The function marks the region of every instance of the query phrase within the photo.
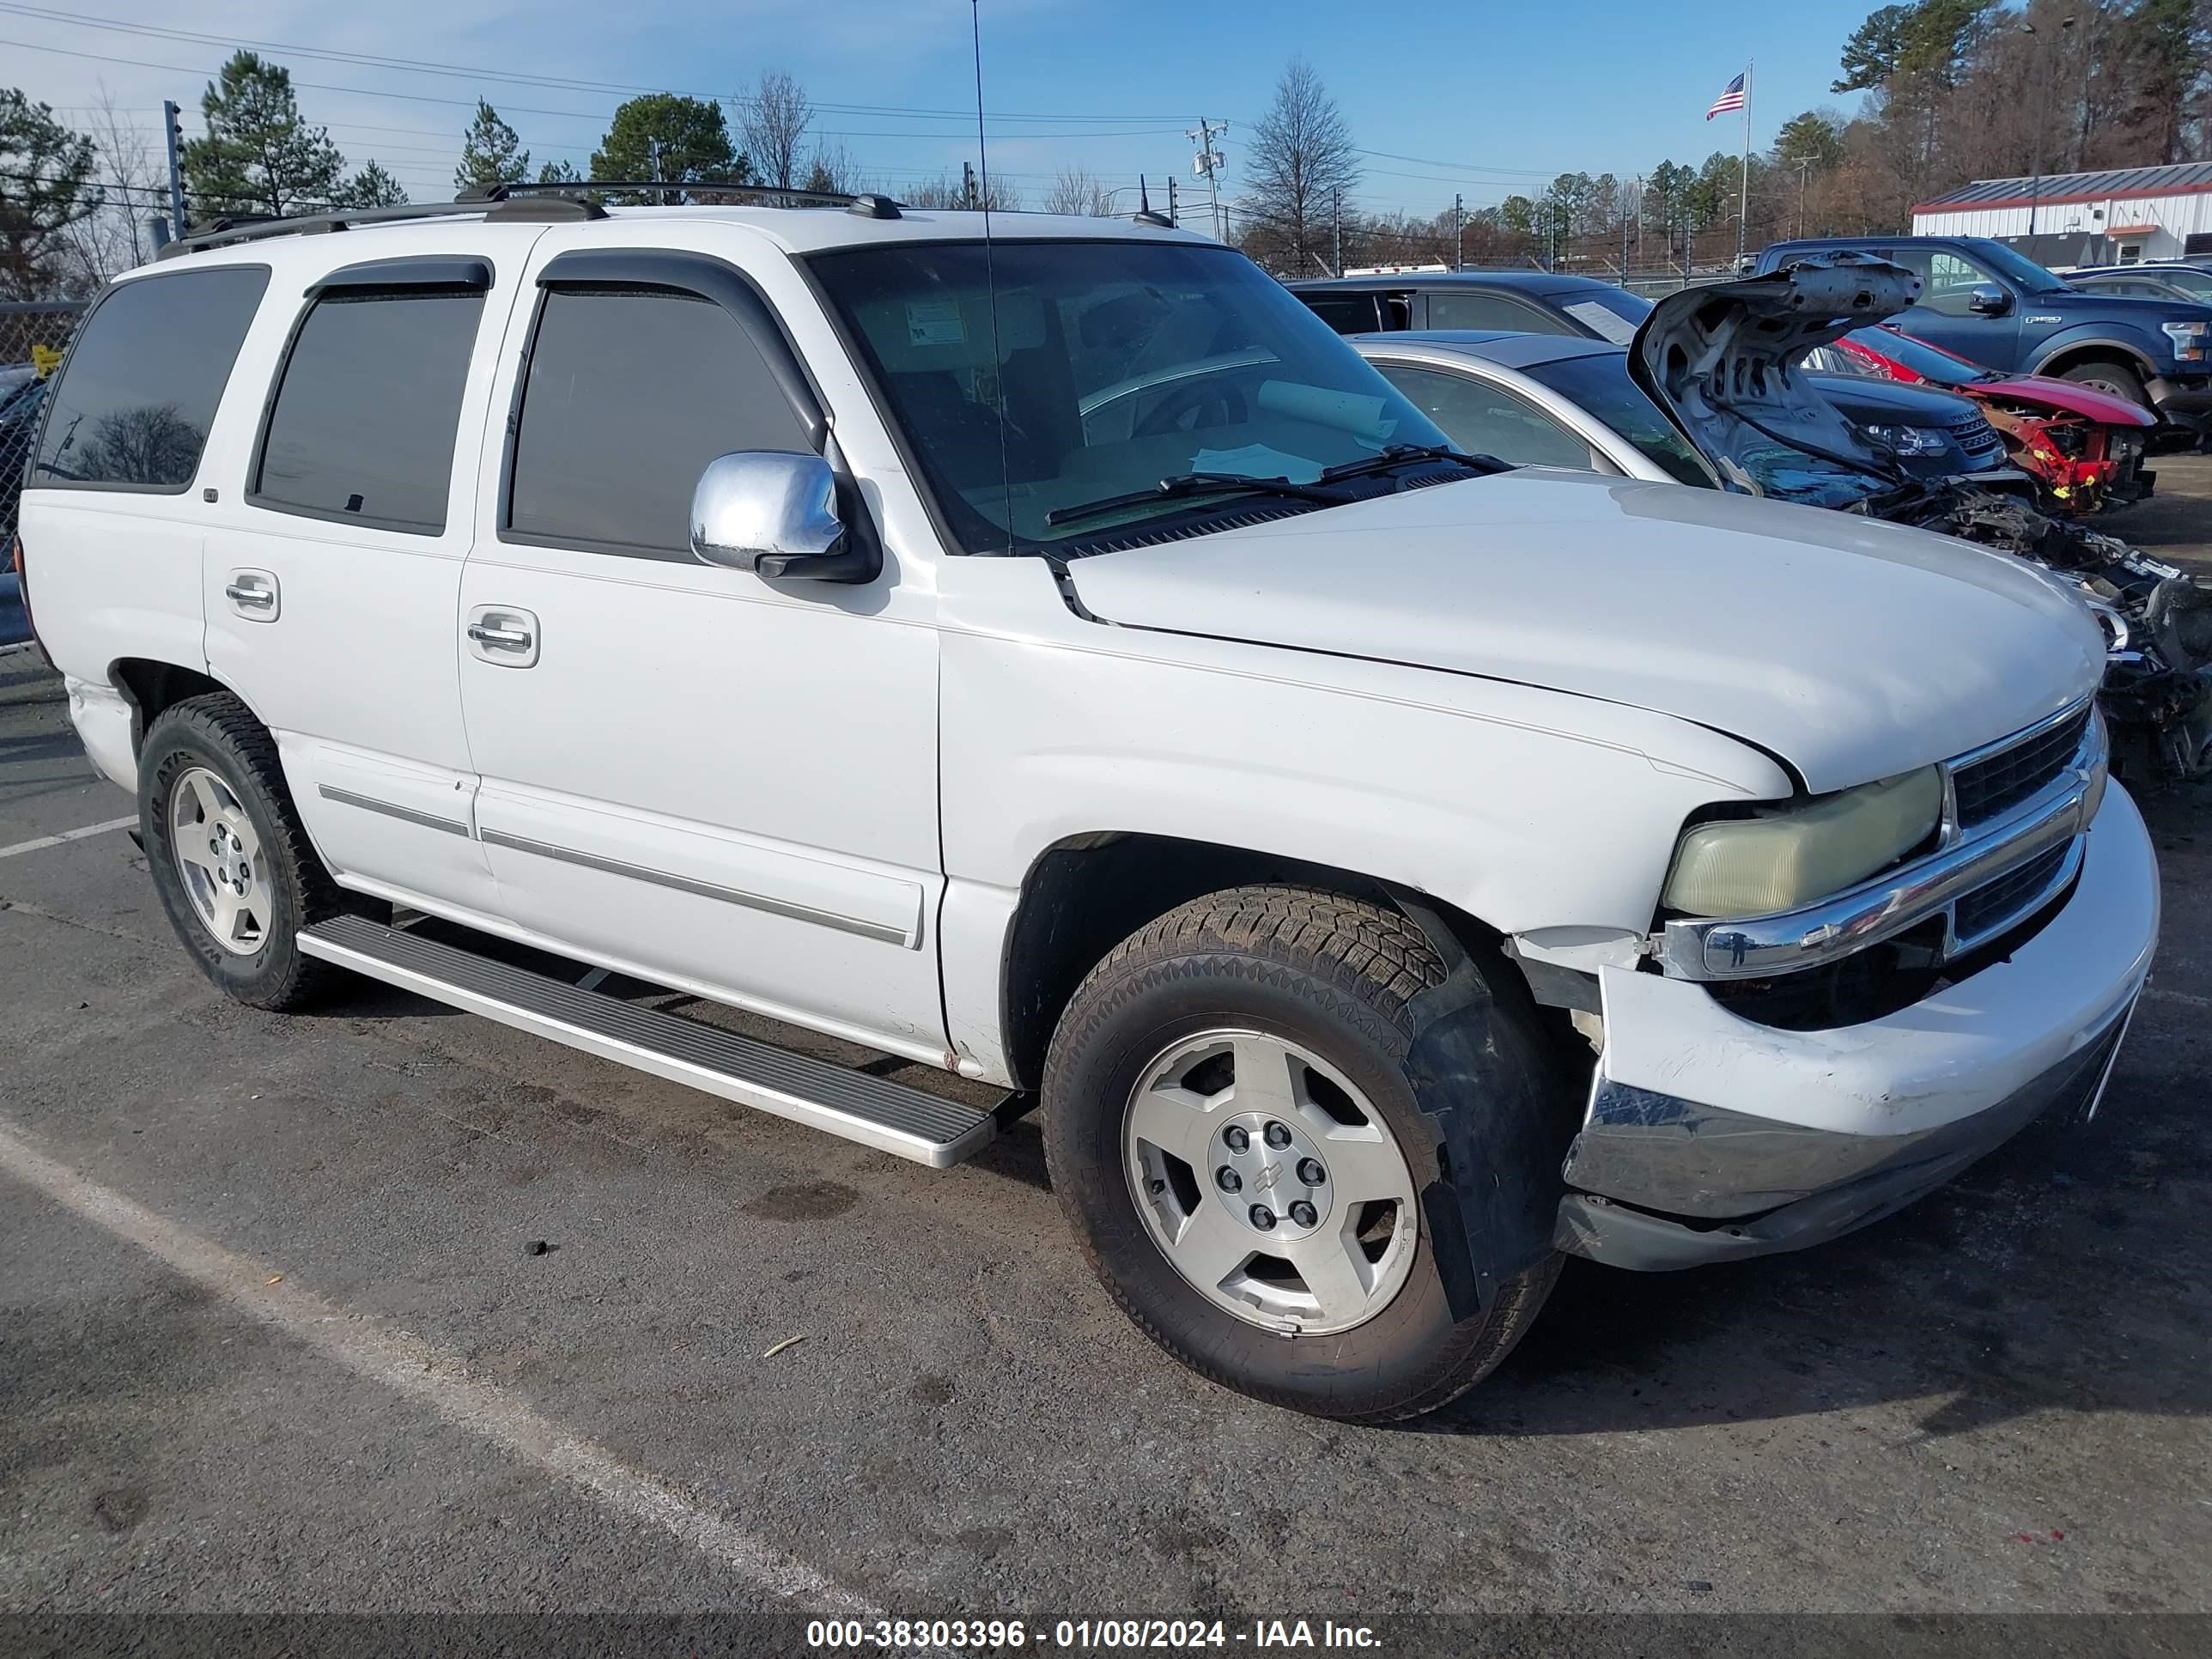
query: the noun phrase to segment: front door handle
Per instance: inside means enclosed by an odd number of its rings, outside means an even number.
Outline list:
[[[238,569],[229,572],[223,592],[236,614],[256,622],[274,622],[281,612],[280,587],[274,573],[255,569]]]
[[[464,630],[470,653],[482,662],[501,667],[525,668],[534,666],[538,659],[539,623],[533,613],[519,608],[501,606],[475,606],[469,611]]]

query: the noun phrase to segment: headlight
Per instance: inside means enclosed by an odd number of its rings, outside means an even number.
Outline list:
[[[2166,322],[2160,326],[2172,342],[2175,356],[2179,359],[2190,360],[2202,358],[2207,326],[2203,321]]]
[[[1701,823],[1690,828],[1680,839],[1664,892],[1665,903],[1676,910],[1698,916],[1746,916],[1784,911],[1844,890],[1911,851],[1936,830],[1942,807],[1941,772],[1934,766],[1796,805],[1759,808],[1754,817]]]
[[[1872,438],[1904,455],[1930,455],[1944,453],[1947,447],[1946,434],[1942,429],[1884,424],[1871,424],[1862,428]]]

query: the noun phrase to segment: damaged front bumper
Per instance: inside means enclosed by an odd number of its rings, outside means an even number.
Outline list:
[[[1567,1155],[1555,1246],[1626,1268],[1662,1271],[1806,1247],[1879,1219],[1942,1183],[2052,1107],[2094,1109],[2156,945],[2160,902],[2154,854],[2140,815],[2123,788],[2108,788],[2087,839],[2079,882],[2060,910],[2011,956],[1887,1017],[1834,1030],[1787,1030],[1741,1019],[1692,981],[1607,967],[1600,973],[1606,1036],[1585,1121]]]

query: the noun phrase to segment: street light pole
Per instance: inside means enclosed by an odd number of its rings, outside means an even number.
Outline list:
[[[2036,234],[2043,155],[2044,130],[2049,117],[2056,50],[2045,51],[2041,93],[2034,112],[2033,156],[2027,234],[2031,238]],[[2061,20],[2058,26],[2061,38],[2075,25],[2075,18],[2070,14]],[[2033,38],[2038,33],[2033,22],[2023,21],[2021,30]]]

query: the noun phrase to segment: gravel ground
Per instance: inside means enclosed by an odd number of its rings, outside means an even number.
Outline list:
[[[2102,1112],[2086,1129],[2039,1123],[1942,1194],[1823,1250],[1673,1276],[1633,1278],[1572,1262],[1540,1328],[1492,1381],[1443,1417],[1397,1431],[1341,1428],[1252,1405],[1180,1370],[1115,1314],[1062,1227],[1030,1125],[956,1170],[931,1173],[367,983],[313,1016],[272,1018],[227,1004],[194,972],[167,931],[132,842],[113,831],[0,858],[0,1611],[667,1612],[880,1608],[894,1615],[1332,1617],[1532,1612],[2212,1613],[2211,1190],[2203,1117],[2212,1073],[2212,851],[2203,793],[2149,803],[2168,886],[2162,959]],[[55,679],[25,653],[0,658],[0,848],[128,815],[129,798],[89,773]],[[2212,559],[2212,460],[2163,459],[2160,497],[2112,526],[2148,544]]]

